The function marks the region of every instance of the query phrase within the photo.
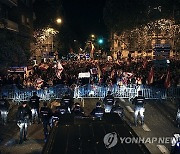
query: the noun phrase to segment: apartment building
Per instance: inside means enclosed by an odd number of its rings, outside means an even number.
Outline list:
[[[23,44],[26,49],[30,49],[30,43],[32,39],[33,25],[33,5],[34,0],[0,0],[0,33],[6,37],[7,39],[11,39],[13,37],[17,38],[23,42]]]

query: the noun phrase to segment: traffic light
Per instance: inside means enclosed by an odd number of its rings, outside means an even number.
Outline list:
[[[103,39],[99,39],[98,42],[99,44],[103,44]]]

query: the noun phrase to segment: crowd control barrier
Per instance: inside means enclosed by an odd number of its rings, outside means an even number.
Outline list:
[[[36,92],[37,94],[40,98],[40,100],[48,101],[54,99],[61,99],[65,92],[67,92],[72,96],[77,99],[92,98],[100,98],[98,99],[104,98],[107,94],[108,91],[111,91],[112,95],[116,98],[125,98],[129,99],[133,98],[138,95],[137,94],[140,89],[142,91],[142,95],[147,99],[159,99],[176,98],[180,98],[180,87],[172,87],[167,89],[155,87],[150,87],[142,85],[140,86],[134,85],[122,86],[112,85],[114,86],[95,85],[87,84],[89,85],[77,86],[73,89],[65,85],[58,85],[47,88],[45,88],[38,90],[32,89],[28,89],[8,88],[9,89],[4,88],[0,89],[0,98],[2,98],[3,94],[8,99],[12,100],[15,102],[25,101],[29,101],[30,97],[33,96],[33,92]]]

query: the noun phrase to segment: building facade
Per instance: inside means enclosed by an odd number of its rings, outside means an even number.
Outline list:
[[[12,39],[14,37],[18,39],[21,44],[25,50],[30,50],[30,44],[32,40],[33,26],[33,5],[33,0],[0,0],[0,31],[2,35],[8,39]]]
[[[113,53],[113,57],[116,59],[132,57],[135,58],[144,57],[152,59],[155,58],[155,54],[156,50],[155,50],[157,46],[166,47],[170,48],[169,58],[170,56],[170,58],[174,56],[180,51],[180,42],[179,38],[180,34],[180,25],[178,25],[174,24],[173,20],[167,20],[164,19],[157,21],[147,24],[148,25],[143,27],[132,29],[134,30],[129,30],[125,31],[120,34],[116,33],[113,33],[111,37],[112,39],[111,50]],[[164,52],[163,50],[162,48],[162,52]]]

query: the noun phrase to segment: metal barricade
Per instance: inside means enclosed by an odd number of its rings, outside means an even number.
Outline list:
[[[61,99],[65,92],[67,92],[72,95],[72,90],[68,87],[64,85],[59,85],[55,86],[38,90],[34,89],[24,89],[20,90],[14,89],[9,89],[2,91],[1,89],[0,93],[0,97],[1,99],[3,95],[7,97],[6,98],[15,102],[29,101],[32,96],[33,96],[33,92],[35,92],[38,94],[36,95],[40,97],[40,100],[47,101],[49,101],[55,99]]]
[[[111,92],[115,98],[125,98],[129,99],[133,98],[138,95],[137,94],[139,90],[141,90],[143,95],[146,99],[159,99],[176,98],[180,98],[180,87],[173,87],[166,89],[144,86],[143,85],[139,86],[134,85],[122,86],[113,85],[111,86],[95,85],[87,84],[89,85],[80,86],[76,86],[73,90],[70,88],[64,85],[58,85],[51,87],[38,90],[30,89],[16,90],[18,89],[9,89],[5,91],[0,91],[0,99],[4,95],[9,99],[15,102],[28,101],[33,96],[33,92],[37,92],[37,94],[40,98],[40,100],[49,101],[55,99],[61,99],[65,92],[67,92],[72,96],[77,99],[80,98],[80,99],[87,98],[97,98],[101,99],[105,97],[106,96],[108,91],[112,91]]]
[[[124,86],[119,86],[115,85],[111,86],[107,86],[89,85],[83,85],[85,86],[80,86],[75,88],[74,94],[74,98],[104,98],[107,94],[108,91],[112,91],[111,92],[115,98],[132,98],[136,96],[137,96],[138,91],[141,90],[143,95],[146,99],[163,99],[172,98],[174,97],[179,98],[180,96],[180,87],[166,89],[154,87],[142,86],[144,85],[138,86],[134,85]]]

